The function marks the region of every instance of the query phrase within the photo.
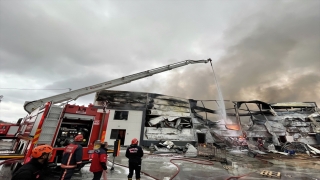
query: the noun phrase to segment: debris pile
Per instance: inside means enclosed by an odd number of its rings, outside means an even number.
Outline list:
[[[320,146],[320,113],[315,102],[297,102],[275,103],[271,104],[260,101],[235,101],[235,111],[238,116],[240,121],[244,121],[246,125],[243,127],[243,131],[249,140],[258,142],[256,145],[260,151],[268,151],[268,146],[272,143],[279,152],[280,148],[287,143],[293,143],[287,148],[295,149],[295,152],[307,152],[303,145],[297,144],[299,143]],[[237,145],[237,142],[231,141],[233,145]]]
[[[242,137],[227,137],[226,140],[226,142],[229,147],[233,147],[241,149],[248,149],[248,144],[246,139]]]
[[[171,141],[165,141],[163,142],[159,142],[159,143],[155,145],[153,144],[152,143],[150,147],[149,147],[151,151],[152,151],[156,154],[165,153],[180,153],[178,154],[184,153],[186,152],[188,147],[187,146],[183,147],[185,146],[179,146],[173,145],[175,144]]]
[[[187,150],[185,154],[185,157],[197,157],[197,154],[198,150],[192,145],[188,143],[186,145]]]
[[[149,126],[154,127],[154,126],[158,128],[160,127],[163,128],[174,128],[180,130],[181,130],[184,128],[190,128],[191,126],[191,120],[187,118],[176,117],[172,116],[158,116],[160,117],[150,118],[149,123],[148,121]]]
[[[171,141],[163,141],[165,142],[160,142],[157,144],[152,144],[149,148],[154,154],[171,153],[176,153],[180,154],[184,153],[185,158],[186,157],[196,157],[198,156],[207,157],[211,159],[217,159],[219,162],[220,160],[225,161],[226,159],[226,152],[225,145],[219,146],[221,145],[216,145],[212,143],[201,143],[196,147],[195,148],[192,144],[188,143],[184,146],[177,146]]]
[[[300,142],[289,142],[285,143],[282,147],[283,152],[284,151],[288,150],[290,151],[294,151],[298,153],[306,153],[307,150],[308,152],[308,150],[305,144]]]
[[[288,154],[292,155],[296,152],[301,153],[306,153],[310,156],[315,156],[320,155],[320,150],[319,150],[308,144],[303,143],[299,142],[292,142],[290,143],[286,143],[283,147],[284,151],[290,153]]]
[[[213,144],[209,143],[211,144],[199,144],[198,147],[198,156],[210,157],[214,157],[216,153],[216,148]]]

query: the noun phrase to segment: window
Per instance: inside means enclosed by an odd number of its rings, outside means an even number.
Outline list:
[[[114,118],[114,120],[128,120],[128,113],[130,112],[126,111],[115,111]]]

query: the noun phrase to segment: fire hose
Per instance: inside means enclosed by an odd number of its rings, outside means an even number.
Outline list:
[[[199,159],[189,158],[173,158],[175,159],[171,159],[170,162],[176,166],[178,170],[177,171],[170,179],[171,180],[177,175],[179,174],[180,170],[179,166],[172,161],[176,161],[177,160],[190,162],[203,165],[214,165],[214,163],[210,161],[206,160]],[[198,161],[208,162],[206,163],[202,163]],[[196,162],[197,161],[199,162]]]
[[[161,180],[143,171],[139,171],[142,173],[149,177],[150,177],[156,180]],[[108,161],[119,166],[125,167],[126,168],[130,168],[128,166],[113,162],[109,160]]]
[[[172,161],[185,161],[194,163],[204,165],[214,165],[214,163],[210,161],[201,159],[189,158],[172,158],[171,160],[170,158],[170,163],[174,164],[177,168],[177,170],[174,175],[171,176],[170,179],[171,180],[178,175],[180,171],[180,167],[175,163]],[[147,176],[152,178],[156,180],[161,180],[145,172],[141,171],[141,173],[145,174]],[[111,162],[109,159],[108,161],[117,165],[120,166],[124,167],[129,168],[128,166],[122,164]],[[161,157],[165,157],[164,156],[151,154],[147,154],[149,155]],[[203,163],[204,162],[206,163]]]
[[[214,163],[210,161],[206,160],[191,158],[172,158],[171,160],[170,158],[170,163],[174,164],[177,168],[177,170],[175,174],[171,177],[170,176],[170,180],[171,180],[178,175],[180,171],[180,167],[175,163],[172,161],[185,161],[194,163],[198,164],[207,165],[214,165]],[[11,158],[13,159],[8,159],[2,162],[0,162],[0,166],[7,163],[12,163],[20,160],[24,158]],[[143,171],[141,171],[141,173],[156,180],[161,180]],[[119,166],[126,167],[124,168],[129,168],[128,166],[121,164],[113,162],[115,161],[107,160],[110,162]],[[147,154],[149,155],[161,157],[165,157],[164,156],[151,154]]]
[[[189,158],[172,158],[171,160],[170,158],[170,163],[174,164],[177,168],[177,170],[174,175],[171,176],[170,179],[171,180],[176,177],[179,173],[180,171],[180,167],[175,163],[172,161],[185,161],[194,163],[204,165],[214,165],[214,163],[210,161],[201,159]],[[0,162],[0,166],[7,163],[12,163],[15,161],[17,161],[22,159],[24,158],[11,158],[13,159],[8,159],[2,162]],[[242,177],[246,176],[252,173],[254,172],[238,176],[232,176],[225,179],[226,180],[238,179]],[[143,173],[143,174],[156,180],[161,180],[143,171],[140,172]],[[109,162],[117,165],[120,166],[127,168],[129,168],[128,166],[110,161],[111,160],[108,160]],[[147,154],[149,155],[161,157],[165,157],[164,156],[151,154]],[[262,160],[264,159],[257,158],[257,159]]]

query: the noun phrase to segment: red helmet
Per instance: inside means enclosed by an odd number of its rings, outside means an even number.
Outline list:
[[[40,158],[43,154],[47,153],[48,154],[52,152],[53,148],[49,145],[42,145],[35,147],[32,151],[31,157],[32,156],[34,158]]]
[[[78,141],[83,141],[83,136],[84,135],[81,134],[77,135],[74,139],[74,140],[80,142]]]
[[[131,144],[138,144],[138,140],[135,138],[133,138],[131,142]]]

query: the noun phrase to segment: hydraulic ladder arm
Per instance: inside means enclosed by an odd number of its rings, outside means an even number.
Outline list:
[[[64,93],[49,97],[33,101],[26,101],[24,105],[24,109],[29,113],[30,113],[35,109],[39,107],[45,103],[50,101],[54,104],[57,103],[61,103],[65,101],[71,100],[75,100],[79,97],[93,93],[102,90],[107,89],[128,83],[140,79],[160,73],[173,69],[184,66],[189,64],[206,63],[210,62],[211,64],[212,59],[208,59],[206,60],[187,60],[176,63],[171,64],[157,68],[130,75],[109,81],[94,85],[75,90]]]

